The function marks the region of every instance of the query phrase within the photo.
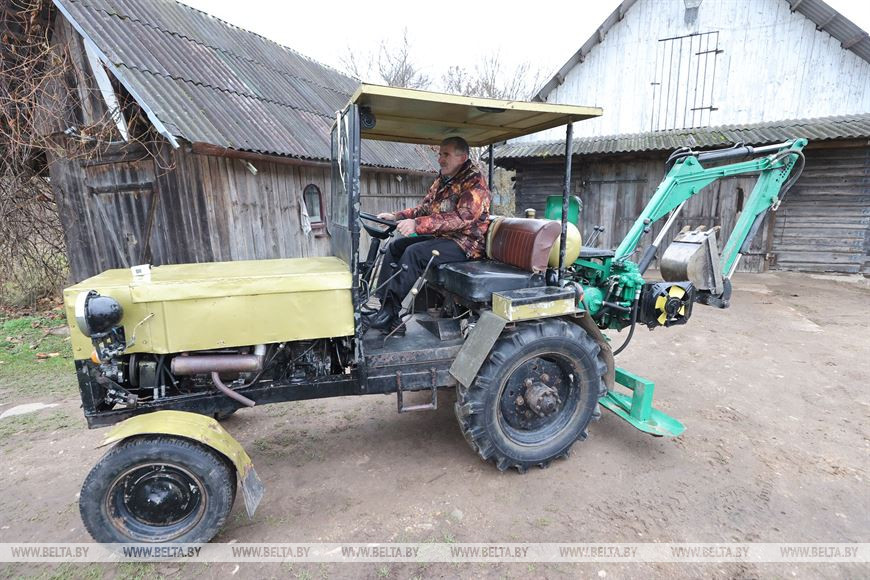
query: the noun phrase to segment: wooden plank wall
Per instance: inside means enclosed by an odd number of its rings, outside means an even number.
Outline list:
[[[370,172],[363,172],[361,179],[361,211],[376,214],[383,212],[393,212],[412,207],[419,204],[437,174],[425,175],[398,175]],[[360,256],[364,257],[368,248],[369,240],[368,234],[363,229],[361,233]]]
[[[313,231],[307,235],[302,231],[300,209],[304,187],[312,183],[319,187],[328,216],[331,190],[331,170],[324,164],[296,165],[256,160],[256,176],[238,159],[194,154],[186,144],[178,150],[161,141],[155,158],[139,146],[108,147],[92,159],[71,159],[48,152],[52,187],[58,204],[69,256],[72,281],[76,282],[110,268],[126,267],[145,262],[160,264],[318,256],[330,254],[328,233]],[[69,125],[87,127],[106,117],[106,107],[95,88],[81,39],[64,18],[58,18],[53,41],[54,49],[69,53],[75,66],[66,86],[54,83],[52,96],[62,103],[66,93],[77,92],[81,101],[62,125],[42,127],[47,134],[62,131]],[[417,204],[434,177],[363,168],[361,181],[362,209],[375,213],[399,209]]]
[[[774,229],[774,250],[776,254],[775,268],[789,270],[860,273],[870,274],[870,146],[808,150],[806,167],[800,180],[790,192],[778,213]]]
[[[790,270],[870,274],[870,147],[859,141],[843,141],[835,144],[827,143],[806,148],[807,165],[800,179],[788,194],[779,211],[769,217],[760,235],[752,243],[749,254],[742,259],[737,271],[762,271],[767,268]],[[572,192],[583,199],[582,226],[584,237],[597,224],[607,228],[597,244],[601,247],[613,248],[617,246],[664,176],[664,157],[638,157],[622,156],[606,158],[575,158]],[[756,181],[752,176],[722,180],[689,201],[677,221],[673,232],[686,225],[721,225],[720,250],[733,228],[741,208],[742,200],[749,196]],[[534,161],[519,165],[516,178],[517,213],[530,206],[543,213],[548,195],[561,194],[564,168],[560,162]],[[657,224],[648,240],[653,239],[661,229]]]
[[[328,214],[332,179],[327,166],[300,166],[255,161],[256,176],[238,159],[193,154],[184,148],[174,151],[166,144],[157,159],[146,158],[141,151],[102,155],[100,160],[73,162],[58,160],[51,173],[61,207],[70,255],[72,276],[76,282],[109,268],[128,267],[148,260],[154,265],[179,263],[318,256],[330,254],[328,233],[302,232],[300,207],[304,188],[313,183],[319,187]],[[416,204],[430,181],[427,176],[385,173],[365,169],[361,180],[362,208],[373,213],[396,210]],[[156,201],[150,237],[147,232],[151,205]],[[150,245],[150,261],[144,253],[146,235]]]

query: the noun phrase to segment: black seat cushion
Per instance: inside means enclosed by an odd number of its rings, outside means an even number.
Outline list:
[[[583,246],[580,253],[579,257],[588,259],[595,258],[610,258],[614,257],[615,253],[613,250],[609,250],[590,247]]]
[[[450,292],[471,302],[486,303],[491,302],[491,293],[526,288],[541,287],[545,285],[544,276],[540,274],[534,274],[506,264],[489,260],[482,260],[442,264],[435,272],[428,276],[430,281]]]

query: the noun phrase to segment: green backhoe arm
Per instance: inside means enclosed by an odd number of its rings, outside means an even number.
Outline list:
[[[807,144],[807,139],[797,139],[782,144],[760,148],[742,147],[704,153],[688,154],[674,164],[615,252],[615,260],[622,260],[632,255],[648,227],[665,216],[708,185],[720,178],[759,172],[759,178],[740,215],[722,253],[720,261],[723,277],[729,278],[742,250],[755,234],[761,221],[768,210],[778,208],[780,190],[800,157],[801,151]],[[700,161],[767,153],[764,157],[716,167],[704,168]]]

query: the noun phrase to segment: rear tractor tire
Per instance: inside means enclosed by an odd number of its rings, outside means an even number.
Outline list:
[[[606,394],[605,375],[607,367],[600,354],[600,346],[580,327],[563,319],[549,319],[519,325],[503,334],[496,342],[471,387],[458,386],[455,411],[463,434],[473,449],[486,461],[493,460],[500,471],[515,467],[522,474],[531,466],[548,467],[553,459],[566,456],[575,441],[586,439],[588,422],[600,418],[599,399]]]
[[[82,519],[87,530],[95,540],[102,543],[160,542],[204,543],[210,541],[226,522],[235,498],[236,480],[235,470],[224,456],[211,448],[185,438],[161,435],[143,435],[124,440],[107,453],[90,472],[82,487],[79,505]]]

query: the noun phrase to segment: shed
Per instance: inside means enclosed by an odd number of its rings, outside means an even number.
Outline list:
[[[143,263],[162,264],[326,255],[329,251],[327,221],[331,186],[329,134],[337,110],[345,105],[359,82],[294,51],[172,0],[53,0],[56,9],[51,42],[58,56],[73,63],[66,82],[54,87],[53,102],[75,104],[47,122],[59,147],[48,153],[51,180],[61,216],[70,259],[71,277],[77,281],[106,269]],[[362,196],[367,209],[377,211],[406,207],[419,198],[434,175],[437,159],[429,147],[366,141],[363,150]]]

